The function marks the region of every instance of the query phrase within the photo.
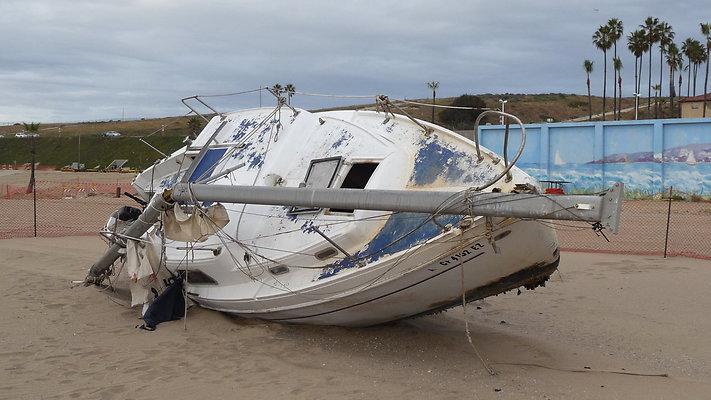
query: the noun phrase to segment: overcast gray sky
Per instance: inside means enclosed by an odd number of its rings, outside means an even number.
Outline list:
[[[0,13],[0,123],[25,122],[67,122],[182,115],[186,112],[179,99],[190,95],[227,93],[292,82],[300,92],[358,95],[387,94],[395,98],[424,98],[432,95],[425,82],[439,81],[438,96],[447,97],[468,93],[586,93],[583,59],[595,61],[594,94],[602,94],[602,54],[590,42],[597,27],[615,16],[623,21],[626,35],[651,15],[672,24],[678,45],[688,36],[701,40],[699,22],[711,22],[711,6],[707,0],[662,1],[658,0],[431,1],[415,0],[340,1],[190,0],[1,0]],[[634,59],[626,49],[626,39],[617,44],[624,64],[625,95],[632,91]],[[220,101],[221,110],[259,105],[258,95]],[[298,107],[313,108],[331,104],[328,99],[297,96],[292,102]],[[348,104],[369,102],[349,99]]]

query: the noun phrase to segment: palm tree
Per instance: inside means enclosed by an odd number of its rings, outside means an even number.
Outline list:
[[[194,138],[197,137],[197,134],[201,127],[201,121],[199,117],[194,116],[190,118],[189,118],[187,122],[188,127],[191,133]]]
[[[687,57],[687,68],[688,72],[687,85],[687,98],[690,94],[690,90],[691,78],[692,67],[691,69],[694,47],[694,38],[688,38],[682,42],[681,49],[682,54]],[[680,96],[681,94],[681,88],[680,90]]]
[[[677,62],[677,69],[679,72],[678,84],[677,89],[678,96],[681,98],[683,94],[683,89],[682,91],[683,83],[683,72],[690,69],[689,66],[685,66],[684,63],[683,58],[683,54],[680,53]]]
[[[284,90],[282,86],[281,85],[277,83],[278,84],[273,85],[271,89],[276,95],[280,95]]]
[[[706,50],[701,42],[696,39],[692,51],[692,58],[691,62],[693,63],[693,87],[692,96],[696,96],[696,87],[698,70],[702,63],[706,62],[707,58]]]
[[[439,82],[433,81],[431,82],[426,83],[428,88],[432,89],[432,111],[431,122],[434,123],[435,115],[435,108],[436,90],[437,90],[439,86]]]
[[[35,141],[36,137],[35,135],[39,130],[40,123],[32,123],[28,124],[23,122],[24,130],[32,135],[30,143],[31,165],[31,174],[29,183],[27,188],[26,193],[33,193],[35,189],[35,173],[36,151],[36,143]],[[35,234],[36,237],[36,231]]]
[[[603,122],[605,120],[606,102],[606,86],[607,62],[606,53],[612,46],[612,42],[610,38],[610,27],[606,25],[602,25],[594,33],[592,37],[593,44],[599,49],[603,51],[604,66],[603,71],[604,69],[603,88],[603,97],[602,118]]]
[[[619,88],[619,102],[615,100],[615,107],[613,107],[613,116],[616,110],[616,119],[619,120],[621,116],[621,107],[622,87],[622,83],[621,70],[623,66],[621,61],[617,56],[613,60],[613,67],[615,71],[615,75],[617,76],[617,84]]]
[[[634,85],[635,89],[635,106],[637,110],[639,107],[639,96],[641,92],[641,81],[642,63],[643,59],[642,56],[647,49],[647,39],[644,30],[640,29],[631,33],[628,37],[628,48],[635,56],[635,81]]]
[[[659,118],[658,117],[659,105],[659,94],[661,90],[661,86],[659,85],[653,85],[652,88],[653,89],[655,93],[654,97],[655,101],[655,119]]]
[[[290,104],[290,101],[293,95],[295,94],[296,90],[295,86],[293,84],[289,83],[290,84],[286,84],[285,89],[287,96],[287,104],[291,105]]]
[[[658,33],[659,46],[660,56],[659,83],[660,87],[662,87],[664,59],[664,55],[666,51],[667,47],[673,40],[675,35],[672,28],[669,24],[665,22],[661,22],[659,26]]]
[[[590,75],[593,71],[593,61],[589,60],[585,60],[583,64],[583,66],[587,76],[587,82],[586,80],[587,85],[588,97],[589,120],[590,121],[592,121],[592,115],[591,94],[590,79]]]
[[[675,88],[674,73],[681,57],[681,55],[677,46],[675,43],[671,42],[665,47],[666,59],[667,64],[669,67],[669,98],[671,117],[674,117],[674,106]]]
[[[617,41],[622,37],[623,31],[623,24],[620,20],[615,18],[608,19],[607,25],[610,29],[610,34],[609,36],[613,46],[613,66],[614,64],[614,59],[617,58]],[[615,70],[613,81],[613,112],[617,107],[618,98],[617,93],[617,87],[614,83],[618,81],[619,71]]]
[[[651,91],[652,87],[651,82],[651,51],[653,44],[658,41],[658,36],[657,32],[659,23],[659,19],[654,17],[646,17],[644,24],[639,26],[644,30],[647,40],[647,52],[649,52],[648,69],[648,103],[647,108],[649,112],[651,105]]]
[[[31,133],[37,133],[39,130],[40,123],[32,123],[28,124],[23,122],[24,130]]]
[[[709,64],[711,61],[710,53],[711,51],[711,23],[701,23],[701,33],[705,36],[706,40],[706,65],[705,78],[704,82],[703,113],[702,117],[706,117],[707,100],[708,84],[709,68]]]

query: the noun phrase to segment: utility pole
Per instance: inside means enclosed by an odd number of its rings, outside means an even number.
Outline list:
[[[507,100],[499,99],[499,101],[501,104],[501,111],[502,113],[505,112],[505,104],[509,101]],[[503,114],[500,118],[500,125],[504,125],[504,117]]]
[[[638,120],[638,115],[639,101],[640,93],[636,93],[636,92],[632,94],[635,96],[635,120]]]

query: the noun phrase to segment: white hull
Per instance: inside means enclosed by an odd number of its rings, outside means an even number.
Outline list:
[[[376,210],[296,207],[227,203],[228,224],[204,242],[166,241],[165,264],[172,271],[187,271],[186,292],[200,306],[247,317],[299,323],[359,326],[377,324],[442,310],[462,303],[463,296],[468,302],[523,286],[533,288],[543,283],[558,265],[559,255],[555,232],[548,224],[514,218],[453,215],[381,212]],[[478,201],[477,194],[485,191],[501,193],[536,193],[537,181],[514,166],[506,179],[502,159],[483,147],[479,158],[476,144],[444,128],[399,116],[371,112],[343,111],[312,114],[305,111],[275,113],[267,108],[235,112],[215,117],[192,143],[138,176],[133,185],[146,200],[183,182],[206,182],[217,185],[255,186],[297,188],[304,186],[318,188],[413,191],[472,192],[470,201]]]
[[[509,224],[496,233],[511,232],[493,243],[498,247],[499,254],[487,239],[472,233],[478,229],[463,233],[456,228],[432,243],[363,268],[344,278],[300,291],[253,299],[212,299],[194,295],[190,297],[203,307],[247,317],[297,323],[349,326],[366,326],[438,311],[463,303],[463,292],[469,302],[523,286],[534,287],[546,279],[557,267],[559,259],[556,237],[552,231],[535,221],[509,220]],[[201,292],[200,285],[188,285],[188,293]]]

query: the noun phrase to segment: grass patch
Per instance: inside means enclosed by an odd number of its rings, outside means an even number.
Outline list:
[[[127,137],[109,138],[98,135],[81,136],[81,145],[79,141],[79,136],[71,137],[41,137],[36,139],[36,161],[44,165],[52,165],[59,168],[77,161],[85,164],[86,168],[93,168],[97,166],[104,168],[115,159],[125,159],[129,160],[126,166],[138,169],[145,169],[158,159],[163,158],[160,154],[140,141],[138,137]],[[31,162],[31,139],[5,138],[0,145],[0,164],[16,164],[20,165]],[[153,136],[144,140],[168,155],[182,146],[183,136],[174,135]]]

